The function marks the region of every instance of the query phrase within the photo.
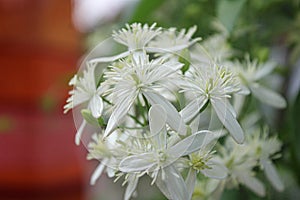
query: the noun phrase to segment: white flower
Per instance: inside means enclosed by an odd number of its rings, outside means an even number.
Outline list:
[[[130,173],[128,173],[125,178],[125,180],[123,184],[123,185],[127,183],[127,185],[124,196],[124,200],[128,200],[135,194],[137,185],[138,185],[139,178],[138,174]]]
[[[260,131],[256,131],[254,134],[250,135],[247,143],[249,144],[249,148],[251,148],[253,152],[253,157],[257,157],[258,160],[264,171],[267,178],[275,189],[279,191],[283,191],[284,187],[284,186],[278,174],[274,165],[271,160],[272,156],[276,153],[280,151],[281,147],[281,143],[276,137],[272,137],[268,138],[267,130],[265,129],[261,137]]]
[[[77,106],[86,102],[88,102],[88,108],[92,113],[92,115],[96,118],[100,117],[103,110],[103,102],[100,96],[102,92],[103,92],[101,87],[97,88],[94,71],[95,71],[95,66],[93,65],[87,68],[87,69],[83,71],[83,76],[78,78],[77,74],[70,80],[69,85],[73,85],[74,89],[70,92],[71,96],[67,99],[67,103],[64,107],[64,111],[65,113]]]
[[[275,67],[275,63],[271,62],[268,62],[264,64],[258,64],[257,60],[255,60],[251,62],[249,57],[246,57],[246,61],[244,65],[243,64],[235,63],[235,70],[236,69],[243,84],[250,89],[251,93],[260,101],[268,105],[278,108],[282,108],[286,107],[286,102],[284,98],[279,94],[263,86],[259,83],[260,80],[271,73]]]
[[[92,142],[89,143],[88,148],[89,153],[87,157],[88,160],[94,159],[98,160],[100,162],[96,169],[94,171],[91,177],[90,182],[91,185],[94,185],[99,178],[101,176],[105,169],[109,177],[111,177],[115,176],[120,160],[118,159],[117,158],[123,155],[126,151],[123,150],[121,146],[116,143],[115,138],[111,137],[107,140],[103,141],[102,139],[102,135],[100,134],[93,134],[92,138]]]
[[[153,146],[152,150],[144,153],[136,154],[127,157],[122,160],[119,167],[120,171],[127,173],[138,173],[140,174],[149,173],[159,188],[168,198],[176,200],[184,200],[189,199],[189,194],[187,190],[186,185],[174,162],[178,160],[179,158],[195,152],[204,147],[214,139],[209,131],[200,131],[184,139],[173,145],[168,142],[167,133],[165,129],[165,125],[167,118],[167,114],[162,105],[153,105],[149,111],[150,125],[151,136],[153,136]]]
[[[107,91],[111,96],[114,107],[113,111],[109,119],[104,135],[106,138],[123,120],[136,100],[144,101],[143,95],[148,100],[150,104],[161,104],[167,111],[168,118],[167,122],[174,130],[178,131],[182,134],[185,134],[185,128],[184,123],[179,114],[174,106],[161,95],[156,92],[157,88],[161,88],[172,79],[176,78],[177,71],[181,68],[182,64],[178,62],[166,62],[162,59],[155,59],[149,62],[149,57],[144,53],[139,54],[135,54],[131,58],[131,62],[125,60],[121,62],[121,66],[112,66],[110,71],[105,73],[105,77],[108,81],[104,84],[108,85],[111,89]]]
[[[118,60],[136,52],[137,51],[145,51],[146,49],[146,45],[154,38],[161,33],[161,28],[156,28],[156,23],[152,24],[149,28],[148,24],[143,25],[139,23],[134,23],[130,25],[129,24],[125,24],[127,29],[124,28],[118,31],[119,32],[114,31],[112,36],[115,41],[128,47],[128,50],[120,54],[114,56],[108,57],[104,57],[96,58],[91,60],[90,63],[108,62],[112,62]]]
[[[189,155],[189,160],[188,164],[190,168],[186,180],[187,188],[190,195],[190,200],[194,190],[197,180],[197,173],[201,172],[201,173],[207,177],[215,179],[223,179],[227,177],[227,168],[221,162],[214,158],[213,157],[214,152],[202,149],[197,152],[193,153]]]
[[[103,101],[101,97],[101,95],[104,91],[104,87],[97,87],[96,79],[95,74],[95,65],[88,65],[87,69],[83,71],[83,76],[79,78],[76,74],[69,83],[69,84],[74,86],[74,89],[68,93],[71,95],[67,100],[67,104],[64,107],[64,113],[66,113],[71,109],[72,109],[77,106],[82,104],[87,103],[87,109],[91,111],[91,113],[94,118],[98,118],[102,115],[103,109]],[[76,134],[75,141],[76,144],[78,145],[80,142],[81,135],[85,126],[86,126],[86,121],[84,120],[81,125]]]
[[[231,104],[229,103],[228,98],[230,98],[233,93],[237,93],[241,92],[241,88],[239,87],[239,83],[236,78],[234,74],[227,68],[213,64],[208,67],[194,67],[191,72],[191,76],[187,78],[187,82],[182,82],[182,92],[186,92],[190,93],[194,95],[194,99],[180,112],[184,119],[189,122],[195,118],[205,106],[209,102],[212,106],[221,122],[226,128],[232,136],[238,143],[242,143],[244,139],[244,134],[242,129],[236,119],[236,114]]]
[[[231,185],[237,188],[238,184],[243,184],[258,195],[261,196],[265,196],[265,188],[261,181],[255,177],[255,172],[254,174],[253,168],[257,166],[257,159],[248,151],[247,144],[239,145],[229,140],[229,137],[226,141],[225,146],[221,147],[220,152],[222,156],[220,156],[228,170],[229,175],[227,179],[227,186]]]
[[[216,34],[214,35],[209,37],[199,44],[195,45],[195,47],[191,52],[191,57],[194,62],[207,63],[213,62],[220,63],[225,62],[233,53],[226,41],[227,40],[227,36],[223,34]]]
[[[103,57],[92,59],[89,63],[112,62],[125,57],[131,54],[135,54],[136,52],[145,51],[149,53],[161,53],[165,54],[174,53],[178,52],[191,46],[197,42],[201,40],[201,38],[197,38],[193,39],[191,38],[196,30],[196,26],[190,28],[187,32],[184,28],[177,34],[175,28],[171,28],[166,31],[161,32],[161,28],[155,28],[156,24],[155,23],[149,27],[146,23],[143,27],[140,23],[134,23],[130,25],[126,24],[126,29],[122,29],[118,32],[114,32],[113,35],[114,40],[128,47],[128,50],[117,55],[109,57]]]
[[[149,28],[148,24],[143,25],[139,23],[134,23],[130,25],[129,24],[125,24],[127,29],[122,29],[118,31],[119,32],[114,31],[112,37],[113,35],[114,40],[126,46],[127,46],[129,51],[131,50],[142,49],[155,37],[161,33],[161,28],[156,28],[156,23],[152,24]]]

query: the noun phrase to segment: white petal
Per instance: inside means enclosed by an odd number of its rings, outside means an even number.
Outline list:
[[[155,182],[156,185],[163,194],[167,199],[172,199],[171,194],[168,189],[165,181],[161,178],[157,178]]]
[[[191,41],[185,44],[169,47],[160,48],[156,47],[145,47],[145,49],[147,52],[158,53],[167,53],[179,51],[189,47],[190,46],[194,45],[196,43],[202,39],[200,38],[196,38]]]
[[[245,86],[243,85],[238,86],[240,87],[240,89],[237,93],[236,91],[236,94],[243,95],[249,95],[250,94],[250,90]]]
[[[174,106],[162,96],[153,92],[143,92],[143,93],[147,99],[152,105],[157,104],[159,104],[164,107],[165,110],[167,114],[167,124],[173,129],[179,133],[179,134],[184,135],[186,134],[186,126],[183,120],[178,112]]]
[[[156,161],[152,152],[146,152],[148,153],[143,153],[138,155],[134,155],[127,157],[121,161],[119,165],[119,169],[120,171],[128,173],[133,172],[139,172],[147,170],[156,165]]]
[[[210,168],[202,170],[201,171],[204,175],[210,178],[219,179],[223,179],[227,177],[228,170],[227,169],[223,164],[215,161],[209,161],[207,164]]]
[[[75,136],[75,144],[78,145],[80,144],[81,135],[82,135],[84,129],[87,124],[87,123],[84,119],[78,130],[77,131],[76,135]]]
[[[165,109],[161,105],[157,104],[156,104],[152,106],[149,111],[149,123],[151,135],[151,138],[152,136],[155,142],[156,140],[157,148],[160,149],[165,149],[166,147],[167,136],[166,127],[167,115]],[[156,145],[154,144],[153,144],[154,146]]]
[[[234,117],[235,119],[237,116],[236,112],[234,108],[228,100],[226,98],[226,107],[231,113]]]
[[[114,131],[117,126],[119,126],[122,121],[127,114],[131,106],[135,99],[136,98],[130,95],[127,97],[118,105],[117,106],[112,113],[108,121],[106,129],[104,134],[103,137],[104,138],[108,136]]]
[[[213,191],[212,190],[211,197],[210,199],[213,200],[217,199],[221,199],[221,197],[223,193],[226,183],[226,179],[221,181],[220,181]]]
[[[218,117],[222,123],[230,133],[233,138],[236,142],[240,144],[243,143],[244,139],[244,133],[240,125],[234,116],[232,112],[228,106],[226,105],[226,101],[221,99],[211,99],[211,103]]]
[[[94,95],[90,101],[89,104],[89,108],[91,111],[94,118],[98,118],[102,115],[103,109],[103,102],[101,97],[97,95]]]
[[[124,196],[124,200],[129,200],[133,194],[136,189],[138,182],[139,179],[136,174],[130,174],[128,180],[129,178],[128,183],[127,188],[126,188]]]
[[[181,175],[176,169],[174,166],[171,165],[162,169],[164,171],[160,174],[164,173],[164,176],[159,176],[157,181],[160,181],[164,183],[165,187],[159,187],[159,186],[163,184],[157,184],[159,188],[161,190],[166,190],[167,188],[167,191],[161,191],[171,197],[170,199],[175,200],[188,200],[189,195],[184,180]]]
[[[284,98],[279,94],[258,84],[254,84],[250,86],[250,90],[251,89],[253,95],[259,100],[264,103],[277,108],[285,108],[286,106],[286,102]]]
[[[163,106],[158,104],[154,104],[149,110],[149,122],[151,135],[156,135],[165,127],[167,119],[167,115],[165,110]]]
[[[197,177],[197,173],[195,169],[194,171],[191,167],[188,173],[187,177],[185,181],[187,189],[189,196],[188,200],[189,198],[190,200],[194,191]]]
[[[261,66],[255,74],[254,79],[255,80],[259,80],[264,77],[271,73],[274,69],[276,66],[277,65],[273,62],[269,62],[265,63],[265,65]]]
[[[131,52],[128,51],[124,52],[120,54],[114,56],[106,57],[102,57],[93,59],[88,62],[92,64],[99,63],[112,62],[125,57],[129,55],[130,53]]]
[[[239,179],[240,182],[246,186],[251,190],[258,195],[262,197],[265,196],[265,188],[261,181],[258,179],[250,175],[246,175],[243,177],[238,177],[243,179]]]
[[[212,133],[213,132],[207,131],[200,131],[182,140],[173,146],[166,150],[171,155],[173,159],[177,159],[182,156],[188,155],[204,147],[215,139],[215,138]]]
[[[243,95],[239,95],[235,94],[233,99],[233,105],[235,112],[236,110],[237,115],[240,115],[245,102],[245,98],[247,98]]]
[[[271,161],[267,159],[261,159],[260,161],[264,168],[264,173],[265,171],[266,176],[274,188],[279,191],[283,191],[284,190],[284,186],[275,168],[275,167]]]
[[[106,165],[106,163],[107,159],[102,160],[101,162],[97,167],[93,173],[90,180],[90,184],[93,185],[95,184],[97,180],[101,175]]]
[[[193,100],[180,111],[180,113],[184,121],[187,123],[189,122],[196,117],[199,113],[201,109],[205,104],[207,102],[207,98],[204,96],[200,96],[200,98],[197,98]]]

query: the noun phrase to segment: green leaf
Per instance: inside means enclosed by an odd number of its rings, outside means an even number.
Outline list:
[[[218,18],[221,22],[227,29],[230,33],[231,32],[235,23],[236,19],[237,19],[242,8],[246,0],[219,0],[218,4],[217,5],[217,16]]]
[[[81,112],[82,115],[85,120],[90,124],[95,126],[99,126],[98,120],[95,118],[93,116],[90,110],[86,109],[82,109]]]
[[[153,12],[162,5],[165,1],[166,0],[140,0],[140,1],[136,7],[134,12],[131,18],[130,23],[137,22],[147,22],[147,19],[150,19],[151,13]]]
[[[181,69],[182,73],[185,74],[185,72],[189,69],[190,65],[190,59],[191,59],[189,50],[187,49],[183,49],[180,54],[180,56],[178,60],[180,62],[184,64],[182,68]]]

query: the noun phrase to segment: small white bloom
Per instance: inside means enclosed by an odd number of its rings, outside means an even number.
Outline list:
[[[167,58],[170,57],[170,53],[176,53],[193,45],[202,39],[200,38],[191,39],[196,30],[196,26],[192,27],[187,32],[184,28],[177,34],[175,28],[171,28],[165,31],[162,31],[161,28],[157,28],[155,23],[149,27],[146,23],[143,27],[140,23],[134,23],[130,25],[126,24],[126,29],[124,28],[117,32],[113,32],[113,37],[115,41],[128,47],[128,51],[126,51],[117,55],[109,57],[103,57],[92,59],[89,63],[112,62],[125,57],[132,53],[135,54],[136,52],[145,51],[149,53],[159,53],[168,54]]]
[[[213,157],[214,152],[213,152],[206,150],[202,149],[197,152],[193,153],[189,155],[189,160],[188,164],[190,168],[190,169],[187,176],[186,181],[188,192],[189,190],[190,198],[188,199],[191,199],[191,195],[193,194],[197,180],[197,173],[201,172],[201,173],[207,177],[214,179],[223,179],[227,177],[227,169],[223,164],[223,163],[214,158]]]
[[[100,135],[94,134],[92,137],[93,140],[88,146],[89,153],[87,159],[92,160],[90,159],[95,159],[101,162],[99,164],[98,166],[93,173],[90,180],[90,184],[93,185],[94,185],[99,178],[100,177],[107,166],[111,166],[113,165],[112,161],[114,160],[113,157],[113,149],[108,146],[109,142],[107,141],[102,141]]]
[[[154,38],[161,33],[161,28],[156,28],[156,23],[152,24],[149,28],[148,24],[143,25],[139,23],[134,23],[130,25],[129,24],[125,24],[127,29],[124,28],[118,31],[114,31],[112,36],[115,41],[128,47],[128,50],[117,55],[112,56],[108,57],[103,57],[95,58],[89,61],[89,63],[94,64],[106,62],[113,62],[126,57],[137,52],[146,51],[146,45]]]
[[[162,104],[167,111],[168,119],[168,124],[174,129],[184,134],[185,132],[184,127],[184,123],[176,109],[171,103],[157,92],[157,89],[162,88],[168,88],[163,86],[176,77],[177,71],[181,68],[182,64],[178,62],[170,61],[165,62],[163,59],[155,59],[149,62],[149,57],[144,53],[136,54],[131,57],[131,62],[125,60],[121,62],[121,66],[112,66],[110,71],[105,72],[105,78],[108,80],[103,84],[112,88],[106,92],[111,96],[114,107],[113,111],[109,119],[105,132],[104,137],[106,137],[122,122],[137,98],[143,101],[143,96],[148,100],[150,104]]]
[[[70,80],[69,85],[73,85],[74,89],[70,92],[71,96],[67,99],[67,103],[64,107],[64,111],[65,113],[77,106],[86,102],[88,103],[88,108],[92,113],[92,115],[96,118],[100,117],[102,113],[103,109],[103,102],[100,96],[103,92],[101,87],[97,87],[97,83],[96,83],[94,71],[95,71],[95,66],[93,65],[88,67],[87,68],[87,69],[83,71],[83,76],[79,77],[76,75]]]
[[[112,37],[113,35],[114,40],[128,47],[128,50],[138,50],[142,49],[155,37],[161,33],[161,28],[156,28],[156,23],[152,24],[149,28],[148,24],[143,25],[139,23],[134,23],[130,25],[129,24],[125,24],[127,29],[124,28],[118,31],[114,31]]]
[[[103,101],[101,97],[101,96],[103,92],[104,88],[100,87],[97,87],[96,79],[95,74],[95,65],[92,65],[87,67],[87,69],[83,71],[83,76],[79,77],[76,75],[72,78],[69,84],[74,86],[74,88],[70,93],[71,96],[67,99],[67,103],[64,107],[64,113],[66,113],[71,109],[72,109],[77,106],[82,104],[87,103],[87,109],[91,111],[93,117],[95,118],[99,118],[102,114],[104,108],[103,107]],[[80,142],[81,135],[86,125],[86,121],[84,120],[76,133],[75,142],[78,145]]]
[[[208,67],[194,67],[190,77],[187,78],[187,81],[181,83],[182,92],[186,92],[190,93],[194,95],[194,99],[180,112],[186,122],[190,122],[194,117],[198,115],[203,107],[209,102],[212,106],[216,113],[218,117],[222,123],[238,143],[242,143],[244,139],[244,134],[242,129],[236,119],[236,113],[231,105],[228,100],[233,93],[237,93],[241,91],[239,84],[234,74],[229,69],[214,64]]]
[[[271,62],[269,62],[262,64],[258,64],[257,60],[255,60],[251,62],[249,57],[246,57],[246,61],[245,64],[235,63],[235,69],[239,75],[240,78],[242,83],[247,87],[248,87],[252,94],[260,101],[268,105],[278,108],[282,108],[286,107],[286,102],[284,98],[279,94],[263,86],[259,83],[260,80],[271,73],[275,67],[275,63]]]
[[[227,60],[233,53],[229,46],[227,42],[227,36],[223,34],[216,34],[214,35],[209,37],[204,40],[200,44],[196,44],[194,48],[191,51],[191,57],[194,62],[207,63],[214,62],[219,63],[223,63],[227,61]]]
[[[188,199],[189,195],[187,191],[186,185],[181,175],[176,168],[174,164],[180,157],[188,155],[204,147],[214,139],[209,131],[201,131],[193,134],[173,145],[170,145],[167,138],[167,133],[164,128],[167,118],[166,110],[165,112],[162,105],[154,105],[149,112],[149,117],[154,119],[150,121],[150,126],[151,136],[153,136],[153,145],[152,150],[144,153],[132,155],[125,158],[121,161],[119,167],[120,171],[127,173],[150,173],[150,175],[164,194],[172,199],[181,200]],[[156,123],[156,116],[165,121],[158,123]]]
[[[243,184],[255,193],[260,196],[265,196],[265,188],[261,181],[255,177],[255,172],[254,174],[253,168],[257,166],[257,158],[253,157],[251,153],[245,144],[239,145],[229,140],[231,138],[227,138],[225,146],[221,147],[220,151],[221,155],[221,159],[224,163],[228,170],[229,175],[227,179],[227,186],[231,185],[237,188],[238,184]]]
[[[272,137],[268,138],[267,130],[265,129],[262,135],[262,137],[259,131],[257,131],[253,134],[249,136],[248,142],[247,142],[253,153],[253,157],[256,157],[259,161],[260,164],[264,171],[267,178],[275,189],[279,191],[283,191],[284,187],[284,186],[274,165],[271,160],[275,153],[279,152],[281,148],[281,143],[276,137]]]

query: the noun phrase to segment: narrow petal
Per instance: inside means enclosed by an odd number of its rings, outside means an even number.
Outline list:
[[[172,200],[188,200],[189,195],[187,189],[185,182],[181,175],[176,169],[174,166],[171,165],[162,169],[164,171],[160,174],[164,173],[164,176],[159,176],[158,179],[162,179],[160,181],[164,182],[164,183],[166,187],[162,188],[159,187],[159,189],[163,190],[167,189],[167,191],[162,193],[166,193],[169,194]]]
[[[203,148],[208,144],[214,140],[215,138],[211,132],[207,130],[203,131],[200,131],[182,140],[167,150],[170,155],[172,155],[173,160],[174,159],[178,159],[180,157],[191,154],[192,153],[199,150],[199,149]]]
[[[146,152],[148,153],[144,153],[137,155],[135,155],[127,157],[121,161],[119,165],[119,169],[120,171],[128,173],[133,172],[139,172],[147,170],[151,168],[155,165],[156,165],[156,161],[152,152]]]
[[[252,94],[259,100],[264,103],[277,108],[285,108],[286,106],[286,102],[284,98],[279,94],[258,84],[254,84],[250,86],[250,87]]]
[[[119,126],[123,119],[127,114],[130,109],[133,102],[134,102],[135,98],[133,95],[130,95],[127,97],[118,105],[117,106],[112,113],[108,121],[107,126],[104,133],[103,138],[107,137],[114,131],[117,126]]]
[[[94,118],[98,118],[102,115],[103,109],[103,102],[101,97],[97,95],[94,95],[90,101],[89,104],[89,108],[91,111]]]
[[[210,178],[219,179],[223,179],[227,177],[228,170],[227,169],[223,164],[212,160],[213,161],[210,161],[206,164],[211,168],[208,168],[200,171],[204,174],[204,175]]]
[[[275,167],[272,162],[268,159],[261,159],[260,161],[264,168],[264,173],[265,171],[266,176],[274,188],[279,191],[283,191],[284,190],[284,186],[279,176]]]
[[[188,173],[187,177],[185,181],[187,189],[189,196],[188,200],[189,199],[193,198],[192,197],[192,195],[194,191],[197,177],[197,173],[196,170],[195,170],[191,168],[190,169]]]
[[[105,163],[107,162],[107,159],[102,160],[101,162],[97,167],[93,173],[90,180],[90,184],[93,185],[95,184],[98,179],[101,175],[106,165]]]
[[[166,128],[167,115],[165,109],[161,105],[157,104],[156,104],[152,106],[149,111],[149,123],[151,135],[151,138],[152,136],[155,142],[156,140],[157,148],[160,149],[165,149],[166,147],[166,140],[167,135]]]
[[[149,122],[151,135],[156,135],[165,127],[167,119],[167,115],[165,110],[163,106],[158,104],[154,104],[149,110]]]
[[[155,183],[158,188],[163,194],[167,199],[172,199],[171,193],[169,192],[173,192],[168,190],[166,182],[161,178],[157,178],[155,182]]]
[[[125,52],[124,52],[114,56],[106,57],[95,58],[89,61],[89,63],[93,64],[98,63],[112,62],[120,59],[125,57],[129,55],[130,53],[131,52],[127,51]]]
[[[242,178],[240,175],[239,179],[240,177],[239,181],[251,190],[258,195],[262,197],[265,196],[265,188],[262,182],[258,179],[250,175],[244,175]]]
[[[235,119],[237,116],[236,112],[234,108],[228,100],[226,98],[226,107],[231,113],[234,117]]]
[[[211,196],[211,198],[209,198],[213,200],[216,199],[221,199],[221,197],[223,193],[226,183],[226,178],[225,180],[221,180],[218,184],[216,188],[212,191]]]
[[[225,127],[229,132],[235,141],[240,144],[243,143],[244,139],[244,133],[240,125],[234,116],[232,112],[228,106],[226,106],[226,101],[221,99],[211,99],[211,102],[214,109],[219,119]]]
[[[274,69],[276,67],[276,63],[272,62],[269,62],[265,63],[265,65],[259,68],[255,74],[254,79],[255,80],[259,80],[264,77],[271,73]]]
[[[84,129],[87,124],[87,123],[84,119],[78,130],[77,131],[76,135],[75,136],[75,144],[78,145],[80,144],[80,140]]]
[[[145,92],[143,93],[147,99],[152,105],[157,104],[159,104],[164,107],[165,110],[167,114],[167,124],[173,129],[179,133],[179,134],[184,135],[186,134],[186,126],[183,120],[178,112],[174,106],[162,96],[153,92]]]
[[[246,97],[243,95],[241,95],[235,94],[233,99],[233,105],[235,112],[236,110],[237,115],[240,115],[245,102]]]
[[[200,38],[196,38],[194,39],[188,43],[180,45],[168,47],[161,48],[155,47],[145,47],[145,49],[147,52],[156,53],[165,53],[176,52],[184,49],[189,47],[193,45],[202,39]]]
[[[204,96],[200,96],[200,98],[197,98],[193,100],[180,111],[180,113],[182,117],[186,124],[187,123],[188,123],[195,118],[200,111],[202,107],[206,104],[207,100],[208,99]]]
[[[129,178],[128,183],[128,184],[126,188],[124,196],[124,200],[129,200],[133,194],[136,189],[138,182],[139,179],[136,174],[130,174],[128,180]]]

